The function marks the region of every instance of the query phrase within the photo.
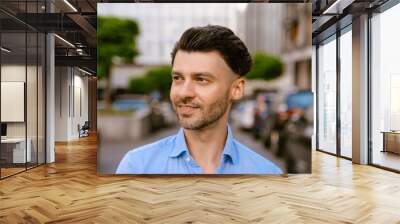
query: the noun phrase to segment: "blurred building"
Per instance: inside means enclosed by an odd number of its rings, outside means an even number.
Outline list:
[[[149,65],[169,64],[171,60],[170,55],[174,45],[184,31],[189,28],[195,26],[202,26],[210,24],[216,24],[226,26],[237,32],[237,13],[242,4],[217,4],[213,3],[199,4],[148,4],[142,3],[129,5],[112,3],[112,5],[108,4],[99,4],[98,7],[99,16],[116,16],[126,18],[134,19],[138,21],[140,29],[140,35],[137,43],[139,48],[140,54],[135,60],[136,64]]]
[[[285,9],[286,9],[285,4],[248,4],[243,13],[240,13],[239,32],[243,32],[244,36],[243,40],[245,41],[248,48],[251,53],[262,51],[271,54],[279,55],[282,53],[283,37],[283,31],[282,27],[284,16]]]
[[[284,32],[283,52],[282,57],[285,63],[286,69],[286,73],[292,74],[293,80],[292,80],[298,90],[311,90],[311,62],[312,48],[311,44],[312,34],[312,23],[311,4],[285,4],[286,8],[283,21],[284,22],[283,26]]]
[[[251,53],[262,51],[266,53],[280,56],[284,62],[285,66],[284,74],[276,80],[267,83],[262,81],[250,81],[248,87],[247,94],[256,89],[267,89],[265,90],[280,88],[288,91],[297,90],[311,90],[311,57],[312,53],[311,40],[311,4],[248,4],[241,17],[239,30],[245,34],[244,39]]]

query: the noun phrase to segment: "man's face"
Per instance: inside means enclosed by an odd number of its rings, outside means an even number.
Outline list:
[[[188,52],[179,50],[175,56],[172,72],[172,83],[170,96],[173,107],[177,114],[180,123],[183,128],[194,130],[198,130],[206,127],[221,119],[225,114],[227,117],[232,100],[237,100],[243,93],[237,90],[238,80],[239,76],[233,73],[220,54],[216,51],[206,52]],[[238,85],[243,85],[243,81],[242,83]]]

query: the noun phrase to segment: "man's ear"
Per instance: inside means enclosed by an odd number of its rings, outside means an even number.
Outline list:
[[[232,88],[231,92],[232,100],[236,101],[241,99],[243,96],[244,95],[245,81],[243,78],[239,77],[240,78],[235,79],[232,84]]]

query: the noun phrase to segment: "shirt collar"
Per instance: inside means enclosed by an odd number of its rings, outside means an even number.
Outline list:
[[[175,143],[173,146],[173,148],[169,156],[172,157],[177,157],[184,153],[185,151],[188,155],[189,153],[189,151],[187,147],[183,130],[183,128],[180,128],[177,134],[175,139]]]
[[[235,164],[238,162],[238,153],[235,146],[234,142],[234,138],[230,127],[229,125],[227,126],[228,132],[227,137],[223,151],[223,153],[224,157],[228,158],[233,162],[231,163]],[[189,152],[185,139],[183,128],[180,128],[180,129],[177,134],[175,139],[175,143],[171,152],[169,156],[172,157],[178,157],[184,153],[189,154]]]

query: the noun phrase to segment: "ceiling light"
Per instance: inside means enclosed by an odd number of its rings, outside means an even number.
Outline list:
[[[69,2],[67,1],[69,0],[64,0],[65,4],[67,4],[73,11],[78,12],[78,10]]]
[[[56,37],[68,45],[74,48],[75,48],[75,45],[74,45],[65,39],[60,36],[56,34],[54,34],[55,36]]]
[[[322,14],[326,15],[327,14],[342,14],[344,9],[354,2],[356,0],[337,0],[325,10],[324,11]]]
[[[12,51],[6,48],[2,47],[1,46],[1,51],[3,51],[7,53],[10,53]]]
[[[87,71],[82,69],[78,67],[78,71],[79,70],[84,73],[90,76],[93,75]]]
[[[78,54],[79,55],[84,55],[84,53],[83,49],[79,48],[77,48],[76,51]]]

